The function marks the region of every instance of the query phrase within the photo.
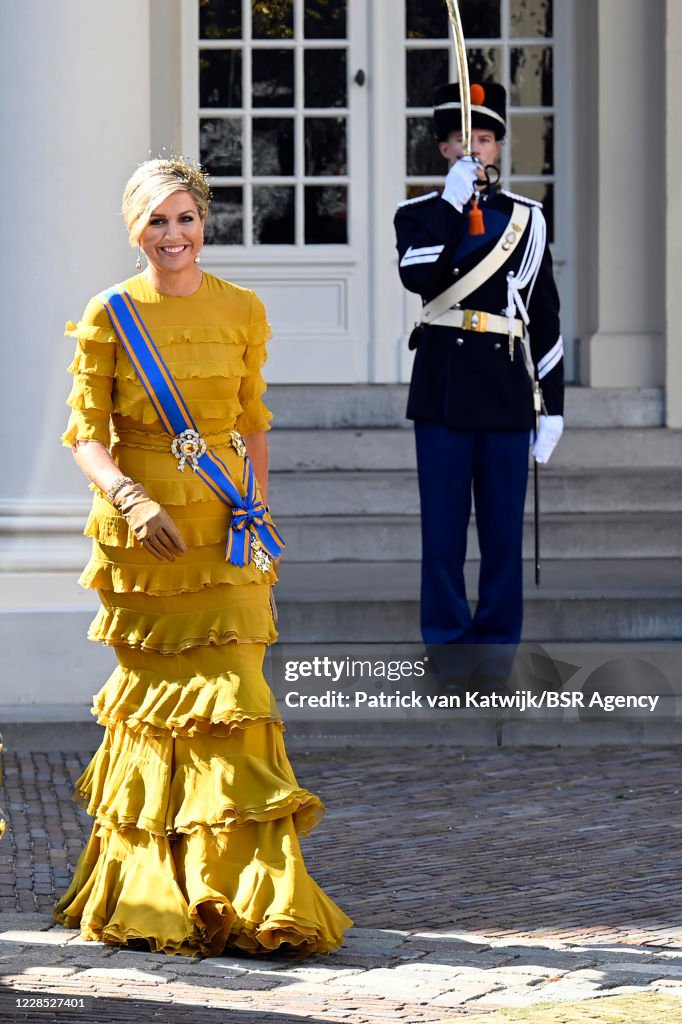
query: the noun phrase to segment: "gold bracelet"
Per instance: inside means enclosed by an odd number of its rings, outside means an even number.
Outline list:
[[[126,476],[122,476],[115,479],[113,482],[105,492],[107,498],[112,505],[114,504],[114,499],[117,494],[125,485],[134,483],[132,479]]]

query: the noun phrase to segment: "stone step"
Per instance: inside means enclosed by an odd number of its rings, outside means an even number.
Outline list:
[[[541,522],[541,551],[543,559],[590,558],[682,558],[682,516],[677,512],[643,513],[546,514]],[[358,517],[347,516],[278,518],[278,524],[287,543],[286,562],[376,561],[415,561],[421,558],[419,517],[411,515]],[[532,558],[534,549],[534,529],[532,517],[528,515],[524,530],[524,557]],[[474,560],[479,557],[475,526],[473,522],[469,530],[468,557]]]
[[[682,558],[682,516],[677,512],[651,512],[647,513],[608,513],[576,514],[548,513],[543,516],[541,531],[542,559],[595,558]],[[364,516],[324,516],[278,517],[277,523],[287,543],[286,562],[354,562],[417,561],[420,557],[420,526],[418,515]],[[36,572],[48,566],[54,571],[78,574],[89,556],[91,542],[81,534],[83,519],[74,522],[73,534],[45,534],[13,540],[0,536],[0,570],[6,572]],[[524,531],[524,557],[533,558],[534,530],[532,516],[528,515]],[[473,521],[469,531],[468,555],[473,561],[479,557],[475,525]]]
[[[682,558],[682,516],[677,512],[650,512],[646,513],[546,513],[542,518],[541,543],[543,559],[588,558]],[[322,516],[278,517],[277,524],[287,543],[286,562],[295,562],[376,561],[417,561],[420,557],[420,527],[418,515],[364,516]],[[49,566],[53,571],[79,573],[89,556],[91,541],[82,536],[83,519],[72,519],[72,533],[46,530],[29,536],[11,538],[0,534],[0,572],[36,572]],[[524,557],[533,558],[534,534],[531,504],[524,531]],[[475,525],[473,521],[469,531],[468,556],[474,560],[479,557]]]
[[[682,642],[682,560],[643,559],[629,562],[606,560],[544,562],[541,588],[534,587],[531,566],[527,566],[524,640],[543,643]],[[60,700],[69,703],[88,700],[115,665],[114,653],[101,645],[85,643],[84,636],[98,606],[96,593],[79,588],[72,574],[6,574],[0,593],[0,642],[3,651],[4,701],[9,704],[49,700],[47,686],[57,686]],[[398,563],[341,563],[324,565],[282,564],[282,578],[276,589],[280,618],[280,640],[298,644],[353,643],[419,643],[419,563]],[[477,565],[469,562],[466,573],[469,593],[475,596]],[[52,665],[47,685],[44,665]]]
[[[527,565],[524,640],[543,642],[584,641],[676,641],[682,639],[682,560],[652,559],[620,561],[606,560],[545,561],[541,588],[533,586],[531,565]],[[341,563],[325,565],[283,564],[281,581],[277,588],[280,638],[286,642],[396,642],[417,642],[419,638],[419,564],[414,562],[387,563]],[[469,562],[466,574],[469,594],[475,594],[477,566]]]
[[[355,384],[351,385],[273,385],[268,389],[267,402],[275,417],[274,422],[278,428],[409,427],[405,417],[407,398],[407,384]],[[566,391],[566,418],[573,426],[592,427],[661,427],[664,422],[663,392],[661,388],[594,388],[568,387]]]
[[[419,501],[416,473],[405,470],[401,471],[352,472],[273,473],[269,497],[277,518],[298,515],[364,515],[419,514]],[[682,511],[682,469],[643,468],[592,471],[581,469],[555,469],[551,466],[541,470],[541,506],[544,513],[554,513]]]
[[[277,518],[282,520],[291,516],[372,515],[419,514],[419,503],[416,470],[387,470],[375,470],[294,472],[274,471],[271,476],[270,496]],[[622,513],[682,511],[682,468],[646,464],[635,468],[599,468],[561,467],[553,463],[540,469],[542,513]],[[44,535],[78,535],[82,531],[90,505],[89,497],[84,496],[77,500],[26,500],[21,502],[0,500],[0,542],[4,546],[23,543],[26,538]],[[532,512],[530,488],[527,508]]]
[[[269,436],[270,462],[273,471],[312,471],[395,470],[414,469],[416,465],[413,432],[397,428],[368,429],[332,429],[323,431],[307,429],[273,430]],[[552,469],[573,468],[596,469],[607,466],[611,469],[647,466],[682,468],[682,431],[663,428],[605,430],[596,428],[577,428],[566,431],[552,458]]]

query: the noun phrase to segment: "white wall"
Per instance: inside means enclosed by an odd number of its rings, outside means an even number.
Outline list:
[[[123,185],[136,164],[148,157],[150,141],[149,0],[23,0],[3,5],[0,39],[0,129],[5,156],[0,166],[3,201],[3,235],[1,277],[7,298],[0,309],[0,335],[3,340],[3,373],[0,379],[3,430],[12,429],[13,445],[3,448],[2,498],[16,500],[66,496],[82,492],[83,484],[58,440],[66,420],[65,398],[69,388],[65,369],[71,357],[73,342],[62,337],[65,320],[78,319],[89,296],[134,271],[135,253],[129,248],[118,207]]]
[[[664,5],[646,0],[599,0],[596,14],[598,75],[596,99],[597,130],[587,178],[582,184],[583,191],[593,191],[596,201],[588,205],[595,220],[588,227],[596,239],[596,264],[590,267],[596,321],[592,334],[583,344],[581,352],[582,383],[592,386],[662,386],[665,373],[664,275],[661,270],[665,257],[665,154]],[[596,116],[588,96],[583,119]]]

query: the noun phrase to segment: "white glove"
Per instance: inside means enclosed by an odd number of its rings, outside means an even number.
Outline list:
[[[446,177],[442,197],[461,213],[464,206],[471,198],[474,192],[475,185],[478,180],[478,171],[481,164],[469,156],[458,159],[450,169]]]
[[[564,420],[562,415],[540,415],[537,436],[533,448],[533,455],[536,461],[541,464],[547,464],[562,435],[564,427]]]

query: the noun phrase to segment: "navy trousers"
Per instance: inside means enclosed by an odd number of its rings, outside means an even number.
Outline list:
[[[426,421],[414,421],[421,506],[422,552],[421,597],[421,628],[424,641],[429,644],[519,644],[523,615],[522,547],[524,507],[528,475],[529,431],[463,431]],[[465,590],[464,566],[473,493],[481,558],[477,608],[472,617]]]

